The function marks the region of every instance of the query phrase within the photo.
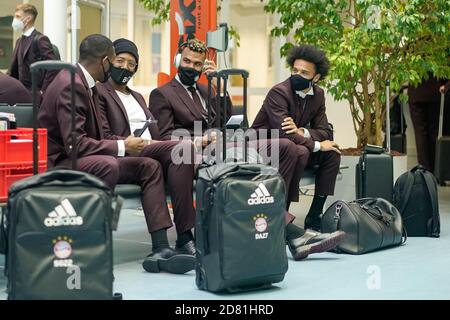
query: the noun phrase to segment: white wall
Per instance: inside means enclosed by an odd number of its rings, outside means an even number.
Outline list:
[[[269,39],[266,34],[267,26],[266,15],[262,7],[249,9],[238,5],[232,5],[230,8],[230,19],[229,24],[235,27],[240,36],[240,47],[236,48],[236,52],[234,56],[235,64],[228,67],[247,69],[250,74],[248,84],[250,88],[266,88],[272,85],[268,79],[268,57]],[[250,123],[252,122],[264,100],[264,95],[251,95],[248,102],[249,106],[248,114]]]
[[[352,118],[349,105],[347,101],[335,101],[332,96],[328,93],[326,93],[326,111],[329,122],[333,124],[335,132],[334,133],[334,139],[338,144],[341,148],[356,147],[357,143],[357,140],[353,125]]]

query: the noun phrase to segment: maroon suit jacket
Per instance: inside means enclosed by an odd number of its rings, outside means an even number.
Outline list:
[[[35,53],[33,49],[33,41],[36,36],[40,36],[38,44],[40,51],[43,60],[55,60],[56,58],[50,41],[48,37],[43,35],[35,29],[29,37],[21,37],[17,40],[13,54],[12,61],[8,74],[22,82],[26,88],[31,89],[31,78],[30,65],[38,60],[39,57],[35,56]],[[38,89],[45,91],[53,79],[57,76],[57,72],[44,72],[39,76]]]
[[[48,90],[44,95],[39,112],[38,117],[39,123],[42,128],[47,128],[48,132],[48,161],[50,167],[56,165],[61,161],[70,157],[69,145],[71,133],[71,103],[70,74],[67,70],[62,70],[48,88]],[[98,107],[91,96],[87,82],[79,66],[78,65],[75,81],[76,125],[76,130],[78,158],[93,155],[104,155],[117,156],[118,152],[117,142],[113,140],[104,140],[103,135],[101,115]]]
[[[25,88],[21,82],[14,78],[10,76],[4,74],[0,72],[0,103],[7,103],[10,105],[14,105],[17,103],[32,103],[32,98],[30,92]]]
[[[202,127],[204,132],[207,128],[207,112],[202,108],[197,107],[185,88],[174,78],[170,82],[159,88],[154,89],[150,94],[149,103],[149,109],[158,121],[158,126],[162,140],[170,140],[173,131],[177,129],[187,129],[192,137],[194,136],[194,121],[202,121]],[[203,99],[207,102],[207,86],[197,83],[197,87]],[[227,112],[228,118],[232,113],[232,107],[231,102],[227,97]],[[212,105],[215,105],[215,97],[212,101]],[[212,113],[213,118],[216,113]]]
[[[98,83],[97,87],[99,95],[99,102],[103,123],[103,130],[106,138],[111,139],[124,139],[131,134],[127,112],[121,100],[109,82],[104,83]],[[155,119],[147,107],[145,100],[141,94],[130,89],[128,89],[133,97],[136,99],[142,108],[147,118]],[[160,136],[158,126],[156,123],[152,123],[148,126],[153,140],[160,140]]]
[[[279,129],[280,138],[287,138],[298,144],[305,145],[311,152],[314,148],[314,141],[320,141],[332,139],[332,132],[330,128],[326,114],[324,91],[315,84],[313,88],[314,92],[313,96],[308,95],[304,100],[293,92],[289,78],[288,79],[271,88],[265,100],[252,125],[253,129]],[[281,128],[281,124],[286,117],[292,117],[297,127],[304,127],[309,130],[312,139],[308,139],[296,134],[291,134],[287,135]]]

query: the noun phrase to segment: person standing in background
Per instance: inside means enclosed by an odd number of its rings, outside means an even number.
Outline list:
[[[57,60],[55,55],[49,38],[36,30],[34,25],[38,14],[36,7],[31,4],[27,3],[17,5],[12,26],[13,30],[22,32],[22,36],[16,41],[11,64],[8,74],[13,77],[19,80],[27,89],[31,90],[32,82],[30,69],[30,65],[36,61],[47,60]],[[55,77],[58,72],[52,71],[47,71],[39,75],[37,86],[38,90],[43,93],[51,82]]]
[[[446,81],[442,79],[438,79],[430,75],[428,79],[424,80],[421,84],[416,87],[410,87],[408,90],[410,113],[414,129],[418,163],[430,172],[434,172],[436,145],[436,141],[438,133],[440,109],[440,99],[441,93],[447,92],[450,87],[450,81]]]

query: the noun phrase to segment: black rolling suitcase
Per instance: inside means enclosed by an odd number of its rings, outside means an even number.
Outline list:
[[[438,137],[436,143],[435,167],[435,171],[434,173],[440,185],[445,185],[445,182],[450,180],[450,166],[448,162],[450,158],[450,136],[443,136],[444,114],[444,110],[445,94],[441,94],[440,112],[439,129]]]
[[[359,162],[356,166],[355,184],[356,188],[356,199],[367,198],[382,198],[392,203],[393,183],[393,160],[390,151],[390,135],[387,133],[387,145],[386,152],[379,146],[375,146],[367,145],[360,157]],[[386,122],[386,132],[390,132],[389,111],[389,99],[387,99]],[[386,96],[389,97],[389,80],[386,83]]]
[[[6,220],[2,227],[6,225],[7,245],[5,272],[8,277],[8,299],[113,299],[113,265],[112,232],[117,226],[121,202],[105,184],[93,175],[73,170],[54,170],[21,180],[12,185],[9,191]],[[30,67],[34,79],[37,71],[44,69],[49,70],[68,69],[72,76],[72,106],[74,106],[74,83],[76,66],[61,62],[48,61],[35,63]],[[37,140],[34,136],[34,173],[37,174]],[[76,143],[72,143],[72,168],[76,168]],[[34,127],[37,127],[37,102],[34,98]],[[72,141],[76,140],[73,117],[72,122]],[[35,91],[35,80],[33,86]]]
[[[283,280],[288,268],[285,240],[285,185],[283,179],[274,169],[266,165],[243,163],[220,163],[199,169],[196,190],[197,197],[196,226],[195,230],[197,251],[196,260],[196,284],[199,289],[213,292],[226,291],[232,292],[265,288]],[[215,72],[209,75],[209,92],[211,92],[211,80],[217,77],[220,86],[220,79],[224,80],[225,93],[228,75],[241,75],[244,79],[244,117],[246,117],[246,84],[249,72],[231,69]],[[216,110],[216,124],[220,124],[224,131],[220,116],[220,110]],[[208,99],[209,124],[211,120],[211,99]],[[222,158],[226,158],[226,148],[224,142]]]

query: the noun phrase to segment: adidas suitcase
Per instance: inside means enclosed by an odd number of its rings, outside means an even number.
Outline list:
[[[285,196],[285,185],[281,176],[272,168],[266,165],[243,163],[219,163],[199,169],[196,187],[197,201],[196,229],[195,227],[197,252],[196,259],[196,284],[199,289],[214,292],[226,290],[230,292],[265,288],[283,280],[288,268],[285,240],[285,223],[284,216],[286,203]],[[224,78],[224,90],[226,93],[226,80],[229,75],[237,74],[244,78],[244,127],[246,122],[246,84],[248,71],[230,69],[212,73],[208,76],[209,94],[211,90],[211,79],[217,76],[220,89],[220,79]],[[221,127],[225,136],[225,126],[221,121],[220,109],[215,111],[219,118],[214,124]],[[208,125],[212,124],[210,96],[208,101]],[[223,143],[222,159],[226,159],[226,144]],[[246,144],[244,140],[244,158],[246,161]]]
[[[356,199],[367,198],[382,198],[392,203],[393,181],[393,160],[390,153],[391,147],[389,133],[386,136],[386,153],[384,153],[381,147],[368,145],[360,157],[359,162],[356,166],[355,184],[356,188]],[[387,99],[386,118],[386,132],[390,132],[389,109],[389,99]],[[389,81],[386,81],[386,96],[389,97]]]
[[[54,170],[16,182],[10,189],[7,207],[6,223],[7,245],[5,272],[8,277],[8,299],[113,299],[113,267],[112,230],[116,228],[120,209],[120,198],[116,199],[112,191],[102,181],[90,174],[71,170]],[[72,76],[72,106],[74,106],[74,79],[76,67],[68,63],[48,61],[35,63],[30,67],[34,80],[37,71],[43,69],[55,70],[68,69]],[[37,173],[37,140],[34,138],[34,173]],[[34,128],[37,124],[37,102],[34,97]],[[76,150],[72,154],[72,168],[76,168]],[[72,122],[72,135],[75,139],[73,117]],[[35,80],[32,87],[36,92]]]
[[[450,159],[450,136],[443,136],[444,116],[444,108],[445,94],[441,94],[440,113],[439,126],[439,130],[438,137],[436,143],[435,168],[435,175],[440,185],[445,185],[445,182],[450,180],[450,165],[448,165],[448,159]]]

